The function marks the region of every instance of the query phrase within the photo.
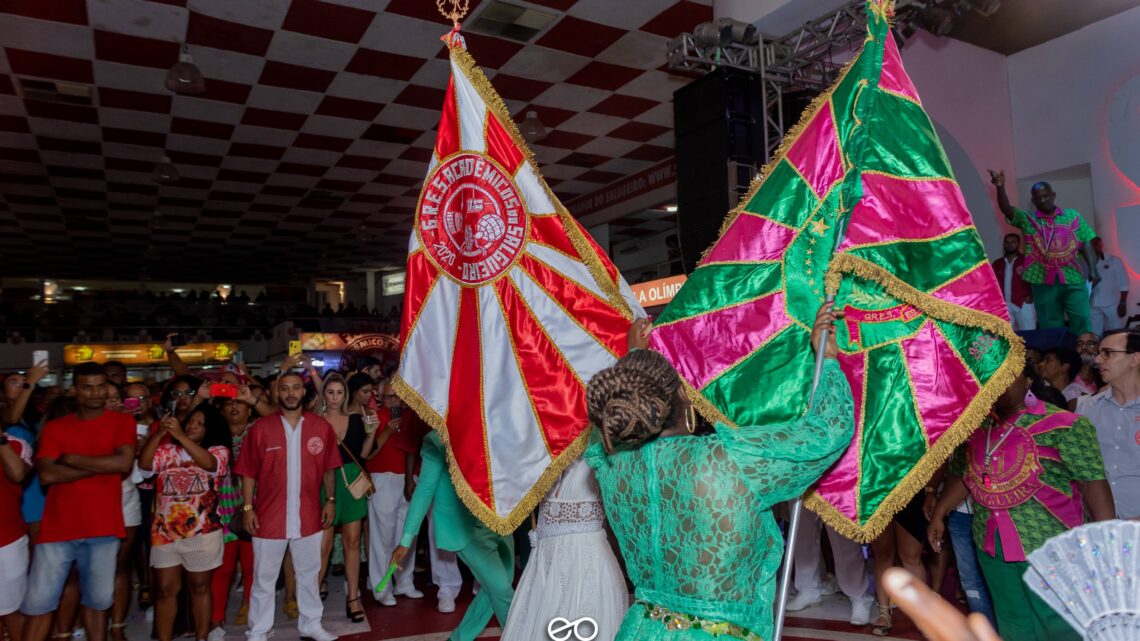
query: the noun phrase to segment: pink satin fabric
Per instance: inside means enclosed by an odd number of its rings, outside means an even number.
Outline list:
[[[820,109],[812,120],[802,131],[795,145],[787,152],[786,159],[793,164],[821,199],[835,183],[843,179],[844,170],[837,132],[829,109]]]
[[[656,328],[650,338],[651,347],[662,354],[674,364],[683,378],[698,389],[755,350],[756,346],[791,323],[785,311],[783,290],[773,294],[711,314],[705,314]],[[709,350],[710,342],[715,342],[718,349]],[[687,357],[693,354],[701,354],[700,358]]]
[[[756,215],[741,213],[701,263],[703,265],[720,262],[778,260],[782,259],[785,251],[797,235],[797,231]]]
[[[957,184],[945,180],[909,181],[879,174],[863,174],[863,196],[852,210],[845,238],[839,247],[840,251],[863,245],[891,240],[933,238],[963,229],[961,212],[968,211]]]

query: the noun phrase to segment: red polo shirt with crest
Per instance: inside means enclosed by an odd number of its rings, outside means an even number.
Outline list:
[[[248,429],[236,464],[233,469],[235,474],[256,480],[254,507],[258,517],[259,525],[256,534],[257,538],[286,539],[288,471],[288,441],[282,413],[279,411],[258,420]],[[303,412],[301,421],[300,455],[300,533],[303,538],[321,531],[322,504],[320,494],[324,474],[341,466],[336,437],[332,427],[326,420],[310,412]]]

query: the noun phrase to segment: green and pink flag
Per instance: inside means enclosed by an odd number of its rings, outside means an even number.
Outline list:
[[[678,368],[699,410],[708,418],[739,426],[792,421],[807,411],[814,361],[809,332],[816,312],[830,293],[846,317],[837,327],[840,361],[856,401],[856,431],[852,446],[816,486],[804,503],[846,537],[866,542],[876,537],[978,425],[1024,363],[1024,347],[1010,326],[1004,299],[937,135],[906,72],[888,27],[894,9],[890,0],[867,1],[868,32],[863,49],[828,90],[816,99],[737,207],[727,217],[720,236],[657,322],[650,343]]]

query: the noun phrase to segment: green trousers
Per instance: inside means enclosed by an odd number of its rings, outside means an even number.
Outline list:
[[[450,641],[473,641],[485,629],[493,613],[498,618],[500,625],[505,625],[514,593],[513,587],[514,573],[514,545],[512,536],[500,536],[480,525],[476,525],[473,541],[456,554],[466,564],[480,585],[480,590],[468,607],[459,625],[449,637]]]
[[[977,560],[992,598],[999,634],[1008,641],[1081,641],[1081,635],[1034,593],[1022,579],[1029,565],[1024,562],[1004,562],[999,536],[996,549],[997,557],[992,557],[981,549],[977,549]]]
[[[1055,284],[1051,285],[1031,284],[1039,329],[1067,327],[1075,336],[1089,331],[1090,309],[1090,298],[1087,286],[1083,283],[1068,285]]]

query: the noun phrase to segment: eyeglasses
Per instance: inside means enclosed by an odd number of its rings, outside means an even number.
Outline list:
[[[1095,347],[1100,343],[1095,340],[1079,340],[1075,343],[1078,348],[1084,346],[1091,346]]]
[[[140,402],[145,400],[149,397],[144,395],[139,395],[141,396],[128,396],[124,398],[124,400],[129,399],[135,399],[140,401]]]
[[[197,394],[195,390],[188,390],[180,391],[176,390],[171,392],[171,396],[175,398],[189,397],[193,397]]]
[[[393,394],[382,394],[380,398],[386,400],[391,399],[397,399],[399,395]]]
[[[1117,353],[1121,353],[1125,354],[1132,353],[1127,350],[1122,350],[1106,348],[1102,348],[1098,351],[1098,355],[1106,359],[1111,358],[1112,354]]]

